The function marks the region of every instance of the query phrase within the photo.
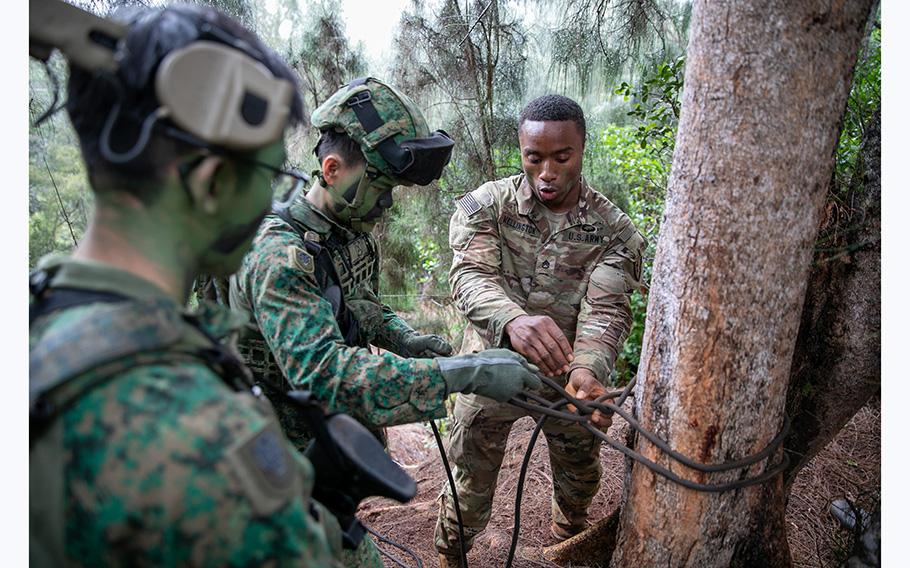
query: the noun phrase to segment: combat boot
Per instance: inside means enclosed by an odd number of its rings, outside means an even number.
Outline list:
[[[451,555],[440,553],[439,556],[439,568],[463,568],[461,562],[460,556],[456,555]]]
[[[551,532],[556,539],[560,542],[564,541],[582,532],[588,528],[587,523],[580,525],[563,525],[556,522],[557,521],[551,521]]]

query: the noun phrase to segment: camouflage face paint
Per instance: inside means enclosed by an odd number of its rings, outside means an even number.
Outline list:
[[[334,203],[334,212],[336,218],[356,231],[369,232],[383,213],[393,205],[392,190],[397,184],[394,180],[382,174],[371,166],[365,168],[360,166],[351,170],[351,174],[360,174],[350,182],[339,200],[335,197],[337,190],[330,190]],[[344,179],[351,179],[347,175]]]
[[[227,275],[237,271],[243,256],[249,249],[256,232],[264,217],[270,211],[272,199],[272,183],[274,175],[268,168],[240,160],[234,160],[234,166],[238,173],[231,189],[224,195],[219,196],[223,210],[223,221],[219,231],[200,260],[200,265],[204,271],[214,275]],[[279,168],[285,158],[284,145],[282,141],[273,144],[248,157],[255,161]]]

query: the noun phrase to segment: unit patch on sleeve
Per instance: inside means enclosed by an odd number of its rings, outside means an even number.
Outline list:
[[[277,510],[301,491],[301,476],[292,457],[289,452],[287,443],[276,423],[272,422],[251,436],[238,442],[227,454],[227,458],[239,480],[255,511],[260,514],[267,515]]]
[[[290,246],[288,249],[288,256],[290,261],[291,267],[308,274],[313,274],[315,269],[315,262],[313,256],[305,250],[295,246]]]

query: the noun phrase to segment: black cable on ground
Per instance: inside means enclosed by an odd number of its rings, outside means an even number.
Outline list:
[[[364,525],[365,529],[378,540],[384,543],[399,549],[409,555],[415,562],[417,568],[423,568],[423,564],[419,556],[406,546],[380,534],[369,526]],[[411,568],[402,562],[399,558],[377,546],[377,550],[384,556],[390,559],[397,565],[403,568]]]
[[[465,543],[464,527],[461,512],[454,480],[441,437],[433,419],[430,422],[443,464],[446,472],[452,495],[458,526],[458,531],[459,549],[461,561],[461,568],[468,568],[466,553],[467,554]]]
[[[530,439],[523,460],[516,488],[513,529],[508,557],[506,563],[506,568],[511,568],[517,546],[520,528],[521,501],[523,494],[523,488],[526,475],[533,449],[540,434],[543,426],[548,416],[546,414],[542,414],[538,421]],[[554,410],[567,404],[567,401],[557,401],[550,403],[549,409]]]

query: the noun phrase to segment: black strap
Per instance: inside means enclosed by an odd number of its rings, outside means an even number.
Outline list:
[[[381,118],[373,104],[371,92],[365,90],[354,94],[348,99],[346,104],[354,113],[367,134],[371,133],[381,127],[386,122]],[[376,149],[392,168],[394,173],[401,173],[411,165],[413,161],[412,153],[401,147],[395,142],[393,137],[388,137],[378,143]],[[370,77],[356,79],[349,84],[349,88],[366,84]]]
[[[359,323],[347,306],[344,300],[343,287],[331,255],[331,246],[323,246],[306,238],[305,234],[307,229],[292,217],[288,205],[276,203],[273,207],[273,212],[294,230],[303,242],[307,252],[314,257],[314,275],[320,290],[320,295],[329,302],[332,307],[334,317],[343,337],[345,344],[352,347],[361,346]],[[329,235],[327,245],[332,244],[333,236]]]
[[[56,311],[62,310],[77,306],[100,302],[113,303],[127,301],[128,297],[112,292],[95,291],[72,288],[62,287],[58,288],[49,288],[43,291],[32,303],[29,308],[29,320],[31,324],[38,318]]]

